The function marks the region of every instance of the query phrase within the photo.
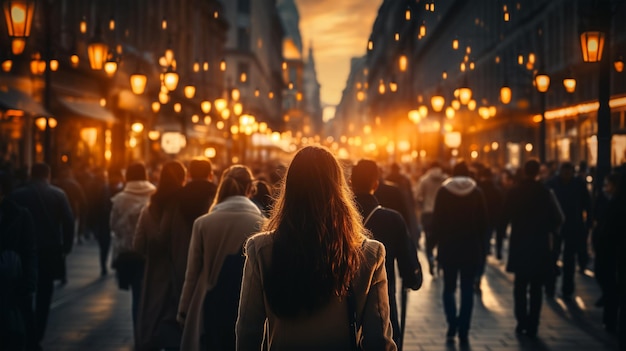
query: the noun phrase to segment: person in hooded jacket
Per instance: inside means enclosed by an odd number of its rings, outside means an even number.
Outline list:
[[[137,314],[141,292],[144,266],[142,257],[133,250],[133,240],[140,213],[144,206],[149,202],[150,196],[157,188],[147,180],[147,174],[145,166],[139,162],[128,166],[125,176],[126,183],[122,191],[113,196],[111,200],[112,204],[110,219],[110,225],[112,233],[112,260],[120,288],[126,290],[130,288],[132,292],[132,311],[133,325],[136,326]]]
[[[433,215],[433,234],[438,250],[438,263],[443,270],[444,287],[443,296],[443,303],[448,325],[448,330],[446,335],[448,342],[452,342],[458,331],[460,346],[467,346],[469,342],[468,335],[473,307],[474,279],[485,258],[485,237],[487,229],[487,211],[484,196],[474,180],[469,177],[470,172],[466,162],[460,161],[453,169],[452,177],[444,181],[436,196]],[[460,275],[461,302],[458,316],[455,297],[456,286]]]

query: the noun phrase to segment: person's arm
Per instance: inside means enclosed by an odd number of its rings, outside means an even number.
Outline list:
[[[185,278],[178,308],[177,320],[180,324],[184,325],[188,312],[189,305],[197,285],[198,279],[204,265],[203,237],[197,221],[193,225],[191,240],[189,248],[187,263],[187,268],[185,274]]]
[[[133,250],[145,256],[147,253],[147,223],[150,217],[149,206],[145,206],[142,210],[140,214],[139,219],[137,223],[133,240]]]
[[[23,294],[27,295],[35,294],[37,283],[37,256],[34,223],[30,212],[24,209],[21,213],[21,226],[19,242],[19,248],[24,276]]]
[[[61,222],[63,234],[63,251],[66,255],[70,253],[73,245],[74,237],[74,217],[67,197],[65,193],[61,192],[61,199],[58,204],[60,208]]]
[[[265,322],[267,316],[266,314],[263,296],[264,296],[255,244],[255,239],[247,240],[245,250],[246,258],[243,272],[243,276],[240,295],[240,301],[236,326],[236,350],[244,351],[261,349]]]
[[[400,216],[397,216],[397,219],[394,232],[394,246],[397,253],[398,268],[402,281],[403,288],[408,288],[414,290],[418,290],[422,284],[423,278],[421,266],[417,254],[417,250],[414,243],[411,239],[406,225]]]
[[[363,350],[374,350],[378,351],[383,350],[392,351],[397,349],[392,337],[392,328],[390,320],[390,308],[388,294],[388,286],[387,275],[385,267],[385,249],[383,245],[379,243],[378,251],[376,255],[377,259],[368,293],[365,299],[365,303],[361,317],[357,314],[357,321],[361,320],[360,344]]]

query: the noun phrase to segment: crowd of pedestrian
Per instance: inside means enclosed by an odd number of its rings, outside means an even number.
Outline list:
[[[266,170],[237,164],[218,171],[208,158],[166,162],[156,170],[138,162],[115,170],[62,166],[53,174],[48,164],[32,164],[28,179],[20,178],[8,165],[0,168],[0,350],[41,350],[55,283],[67,283],[65,259],[75,245],[94,238],[99,246],[100,276],[107,276],[112,266],[120,289],[130,290],[135,350],[273,349],[350,349],[401,350],[406,318],[406,291],[420,289],[424,275],[417,252],[423,250],[427,259],[428,274],[443,281],[442,305],[448,326],[444,340],[468,347],[474,298],[480,292],[488,255],[506,262],[506,270],[514,275],[513,294],[517,334],[531,338],[538,337],[543,298],[572,301],[576,293],[574,274],[593,270],[602,293],[595,305],[602,308],[605,331],[618,335],[621,349],[626,349],[626,214],[625,169],[617,168],[603,180],[602,191],[592,194],[589,179],[594,176],[584,163],[577,168],[569,162],[543,164],[531,159],[516,171],[458,160],[449,164],[433,162],[422,170],[414,165],[380,164],[368,159],[342,163],[323,147],[311,146],[300,149],[288,166]],[[399,309],[396,286],[396,265],[401,282]],[[459,286],[460,304],[455,299]]]

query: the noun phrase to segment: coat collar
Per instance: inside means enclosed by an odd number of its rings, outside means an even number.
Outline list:
[[[238,211],[251,212],[256,214],[261,215],[261,211],[259,209],[251,200],[244,196],[231,196],[227,198],[223,201],[215,205],[210,209],[210,213],[225,211]]]

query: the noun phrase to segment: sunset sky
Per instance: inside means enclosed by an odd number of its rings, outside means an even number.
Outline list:
[[[350,69],[350,58],[363,55],[366,51],[367,40],[371,31],[381,0],[296,0],[300,16],[300,28],[304,46],[304,53],[308,52],[308,45],[312,40],[314,49],[318,79],[321,85],[321,97],[323,103],[338,104]]]

